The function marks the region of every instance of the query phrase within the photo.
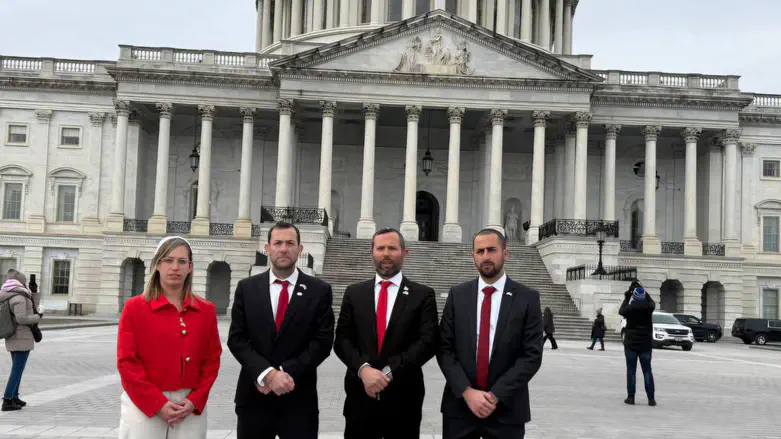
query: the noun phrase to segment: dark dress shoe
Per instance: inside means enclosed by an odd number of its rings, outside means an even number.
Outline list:
[[[624,401],[626,404],[633,405],[635,404],[635,400],[634,397],[627,397]]]
[[[657,405],[656,401],[654,400],[656,399],[649,399],[648,404],[649,406],[653,406],[652,407]]]
[[[22,407],[24,407],[28,404],[26,402],[22,400],[17,396],[12,401],[18,405]]]
[[[12,400],[3,399],[2,407],[0,410],[3,411],[12,411],[21,410],[22,406],[17,404]]]

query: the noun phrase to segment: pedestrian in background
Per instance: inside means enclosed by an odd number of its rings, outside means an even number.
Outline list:
[[[117,347],[117,366],[124,391],[121,395],[119,433],[119,439],[205,439],[207,432],[206,405],[210,390],[217,377],[222,349],[219,338],[215,306],[206,300],[198,297],[192,292],[193,266],[191,245],[182,237],[169,237],[160,241],[151,263],[152,271],[143,293],[128,300],[120,318]]]
[[[636,369],[638,360],[642,369],[646,394],[647,394],[649,406],[656,406],[654,381],[651,367],[652,351],[652,338],[653,332],[652,315],[655,308],[655,303],[639,282],[634,281],[625,293],[625,299],[620,307],[619,314],[626,318],[626,323],[624,334],[624,347],[627,369],[627,389],[628,395],[624,402],[631,405],[635,404]]]
[[[554,350],[558,349],[557,343],[553,335],[555,331],[554,321],[554,317],[552,312],[549,307],[546,307],[544,311],[544,330],[543,347],[546,340],[550,339],[552,346]]]
[[[597,315],[592,326],[591,336],[592,340],[592,345],[586,349],[593,350],[596,343],[599,340],[601,347],[600,351],[605,351],[604,344],[604,338],[606,330],[605,320],[602,314],[602,308],[597,308]]]
[[[8,301],[8,305],[16,324],[16,331],[5,340],[6,348],[11,354],[12,360],[12,366],[3,398],[2,411],[13,411],[22,409],[27,404],[19,398],[19,390],[22,377],[30,351],[34,349],[34,337],[30,325],[38,324],[41,320],[43,309],[38,310],[41,314],[36,313],[39,300],[39,294],[33,294],[29,291],[25,274],[14,269],[10,269],[7,273],[7,279],[0,289],[0,303]]]

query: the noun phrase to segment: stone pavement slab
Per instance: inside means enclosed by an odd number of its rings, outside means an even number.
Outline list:
[[[781,404],[781,354],[777,351],[752,349],[736,343],[697,344],[691,353],[675,349],[654,350],[653,364],[659,407],[647,407],[641,377],[638,381],[637,406],[625,406],[625,363],[622,346],[608,343],[606,352],[586,351],[584,342],[560,341],[560,350],[552,351],[546,345],[542,368],[530,385],[533,420],[527,426],[527,438],[639,438],[679,437],[692,438],[781,438],[778,409]],[[117,437],[121,385],[116,372],[116,327],[71,329],[53,332],[31,353],[21,388],[22,398],[28,401],[29,406],[19,412],[0,412],[0,438],[32,438]],[[209,438],[235,438],[235,416],[232,402],[239,366],[225,346],[221,370],[209,400]],[[345,423],[341,412],[344,404],[343,385],[344,367],[333,354],[319,370],[319,383],[322,438],[340,438]],[[427,386],[421,429],[425,439],[439,439],[442,427],[439,403],[444,387],[444,379],[435,362],[431,361],[424,368]],[[10,355],[0,355],[0,385],[4,385],[10,369]],[[224,343],[229,323],[221,320],[220,330]]]

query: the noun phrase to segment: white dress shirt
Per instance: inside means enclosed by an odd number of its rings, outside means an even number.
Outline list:
[[[492,286],[497,290],[491,296],[490,334],[489,341],[489,360],[491,358],[495,334],[498,321],[498,318],[507,277],[504,273],[494,284],[487,284],[480,276],[478,280],[477,305],[477,325],[476,325],[478,345],[480,337],[481,317],[482,304],[485,296],[482,290],[488,286]]]
[[[388,287],[388,297],[386,313],[386,336],[387,334],[387,329],[392,312],[401,282],[402,282],[403,276],[401,271],[391,278],[387,279],[382,278],[379,274],[375,274],[374,303],[375,314],[378,306],[381,287],[381,283],[384,281],[389,281],[392,283]],[[369,366],[369,362],[362,364],[357,373],[360,374],[360,370],[365,366]]]
[[[269,291],[272,310],[272,315],[275,322],[276,319],[278,304],[282,289],[282,285],[275,282],[278,280],[289,282],[288,289],[288,305],[293,299],[293,291],[297,282],[299,273],[297,268],[287,279],[281,279],[275,276],[275,275],[271,269],[269,269]],[[266,384],[264,379],[269,372],[275,368],[270,367],[261,373],[257,380],[258,385],[262,387]]]

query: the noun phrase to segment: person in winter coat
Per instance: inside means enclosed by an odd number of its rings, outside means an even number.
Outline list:
[[[553,314],[549,307],[546,307],[544,311],[544,330],[543,347],[546,340],[550,339],[552,345],[552,349],[558,349],[557,343],[553,335],[555,331],[554,323],[553,318]]]
[[[34,349],[34,340],[32,331],[29,325],[38,324],[41,320],[43,314],[36,313],[40,294],[31,294],[27,287],[26,275],[12,268],[8,273],[7,279],[0,289],[0,303],[8,301],[12,313],[17,324],[16,332],[5,340],[6,348],[11,354],[12,360],[12,369],[4,393],[2,405],[2,411],[10,411],[19,410],[27,404],[19,398],[19,390],[22,377],[30,351]]]
[[[641,365],[648,402],[650,406],[656,406],[654,381],[651,367],[653,330],[652,315],[655,308],[655,303],[639,282],[634,281],[625,293],[625,299],[620,307],[619,314],[626,318],[624,333],[624,347],[627,369],[627,388],[628,396],[625,400],[626,404],[634,405],[635,401],[636,369],[638,359]]]
[[[597,340],[601,343],[601,347],[600,351],[604,351],[604,338],[606,330],[605,320],[602,314],[602,307],[597,310],[597,315],[593,324],[591,333],[592,345],[586,349],[593,350]]]

